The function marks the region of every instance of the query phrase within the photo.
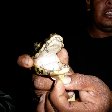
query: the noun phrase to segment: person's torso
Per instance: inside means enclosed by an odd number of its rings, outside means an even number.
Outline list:
[[[109,87],[112,91],[112,77],[111,79],[112,71],[112,41],[112,37],[107,37],[102,39],[98,39],[89,37],[89,35],[84,35],[82,32],[83,36],[82,34],[83,37],[78,40],[77,42],[73,42],[71,47],[68,46],[68,50],[70,62],[70,64],[75,72],[76,72],[88,75],[94,75],[98,77],[104,81]]]

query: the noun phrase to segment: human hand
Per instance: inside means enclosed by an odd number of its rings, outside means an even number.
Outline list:
[[[74,75],[68,76],[70,77],[72,81],[65,84],[60,80],[57,80],[52,91],[49,95],[49,99],[53,107],[60,112],[108,112],[110,104],[110,101],[111,93],[109,89],[105,83],[98,78],[94,76],[85,75],[79,74]],[[78,90],[79,92],[79,97],[80,101],[68,102],[68,98],[69,98],[67,94],[66,90]],[[53,108],[49,108],[49,102],[47,107],[46,105],[46,110],[50,112],[52,109]]]
[[[39,97],[44,96],[45,98],[45,94],[51,90],[53,82],[53,80],[48,77],[41,76],[37,75],[33,75],[33,79],[35,90],[35,92],[38,98]],[[19,55],[17,62],[19,66],[26,68],[31,68],[33,65],[33,61],[32,56],[31,58],[28,54],[24,54],[20,56]],[[69,56],[68,58],[68,53],[66,49],[65,50],[63,47],[61,51],[57,53],[58,58],[60,59],[61,63],[66,64],[68,64]],[[71,70],[69,70],[71,71],[67,74],[70,75],[74,72]],[[44,104],[40,103],[41,104],[43,105]],[[40,107],[39,105],[38,107]]]
[[[79,111],[83,112],[87,110],[88,112],[90,109],[90,112],[96,112],[97,109],[97,112],[106,112],[109,106],[109,98],[110,92],[107,86],[99,79],[93,76],[79,75],[80,74],[76,75],[72,70],[70,73],[72,82],[68,85],[63,85],[63,83],[59,81],[60,84],[58,84],[58,81],[50,95],[50,102],[52,102],[56,109],[62,111],[65,109],[64,112],[69,111],[67,110],[74,111]],[[36,92],[37,96],[41,96],[39,104],[37,108],[37,111],[40,111],[42,108],[46,108],[43,106],[45,106],[46,103],[45,102],[46,96],[52,88],[53,82],[54,81],[46,77],[38,76],[34,76],[33,78],[35,89],[36,87],[35,94]],[[65,89],[66,90],[78,90],[79,92],[80,100],[81,100],[80,102],[76,101],[71,103],[66,99],[68,99],[67,95],[63,94],[63,92],[66,93]],[[68,63],[68,55],[65,49],[64,49],[57,54],[61,61],[61,62]],[[27,58],[23,58],[23,61],[20,61],[20,65],[26,68],[30,68],[32,66],[27,66],[28,64],[27,62],[31,62],[32,64],[32,61],[28,61],[26,60],[26,67],[23,63],[25,60],[25,59],[32,59],[31,57],[27,55],[28,56]],[[62,95],[64,99],[61,105],[60,102],[61,100],[57,100],[61,98],[63,98],[58,96]],[[58,86],[64,88],[58,92],[57,91]],[[66,105],[67,108],[66,109],[64,105]],[[61,54],[66,53],[63,55]],[[25,54],[23,57],[26,56]],[[49,108],[49,106],[48,107],[45,107],[47,108]],[[54,99],[57,98],[56,100]],[[31,65],[33,66],[33,64]],[[49,103],[47,104],[49,105]],[[59,105],[57,105],[58,103]],[[50,108],[51,109],[51,106]]]

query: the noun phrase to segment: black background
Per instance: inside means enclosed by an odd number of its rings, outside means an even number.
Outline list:
[[[58,1],[41,1],[35,2],[31,1],[23,2],[21,1],[9,3],[7,2],[3,3],[3,7],[1,11],[1,42],[1,54],[0,52],[1,58],[1,65],[0,84],[1,90],[2,90],[8,94],[10,94],[14,100],[16,107],[16,111],[20,112],[25,111],[32,109],[32,77],[29,71],[25,69],[18,66],[17,64],[17,60],[18,56],[25,53],[29,54],[32,53],[32,49],[33,45],[34,42],[43,40],[47,37],[52,33],[57,33],[63,36],[65,41],[66,41],[66,37],[71,36],[72,39],[72,37],[78,30],[81,26],[82,28],[85,23],[85,1],[83,0],[79,0],[70,2],[66,1],[62,2]]]

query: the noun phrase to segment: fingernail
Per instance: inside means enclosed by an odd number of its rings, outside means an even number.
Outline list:
[[[71,78],[69,76],[65,76],[62,80],[62,81],[64,84],[65,85],[70,83],[71,82]]]

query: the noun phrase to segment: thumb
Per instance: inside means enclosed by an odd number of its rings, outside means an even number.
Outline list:
[[[63,49],[57,53],[57,55],[59,59],[61,62],[61,63],[66,64],[68,64],[68,59],[69,61],[68,57],[69,59],[68,54],[68,53],[66,49],[65,48],[61,48]]]
[[[65,92],[65,88],[63,82],[61,80],[57,80],[51,93],[50,94],[50,101],[51,101],[54,106],[55,104],[55,108],[58,109],[60,109],[62,111],[66,106],[67,104],[68,106],[68,95],[66,91]]]

